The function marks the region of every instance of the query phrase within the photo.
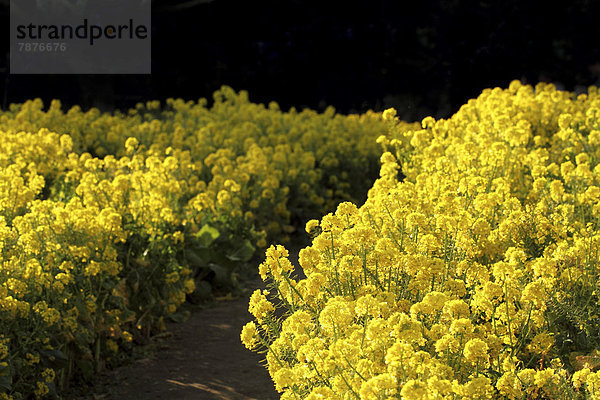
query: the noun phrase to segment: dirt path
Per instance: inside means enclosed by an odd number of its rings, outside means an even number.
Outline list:
[[[166,341],[166,346],[158,351],[152,359],[140,361],[115,372],[115,379],[118,383],[111,394],[103,398],[118,400],[143,399],[149,400],[170,399],[195,400],[199,399],[216,400],[270,400],[279,398],[265,368],[260,365],[261,356],[247,350],[241,343],[239,337],[242,326],[251,319],[245,297],[238,300],[220,303],[214,308],[197,311],[185,323],[169,325],[169,330],[174,335]]]
[[[115,370],[104,372],[94,380],[90,389],[93,394],[84,396],[72,394],[65,397],[70,400],[249,400],[275,400],[279,397],[266,370],[261,364],[263,356],[247,350],[240,342],[240,333],[244,324],[251,320],[252,316],[247,312],[249,294],[232,301],[220,301],[213,307],[194,311],[186,322],[180,323],[168,323],[167,328],[168,338],[157,341],[151,355]],[[251,288],[259,287],[258,280]]]
[[[157,400],[170,399],[185,400],[275,400],[279,397],[267,372],[261,363],[264,357],[246,349],[240,342],[240,333],[243,325],[252,319],[247,310],[249,294],[232,301],[222,301],[217,303],[215,307],[194,311],[186,322],[168,324],[167,331],[171,336],[162,342],[152,356],[137,361],[130,365],[106,372],[94,385],[94,395],[85,397],[70,396],[69,400]],[[298,252],[302,244],[289,245],[291,263],[297,265]],[[255,281],[250,284],[250,290],[260,287],[262,282]]]

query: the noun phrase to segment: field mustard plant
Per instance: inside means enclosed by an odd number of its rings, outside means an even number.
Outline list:
[[[515,81],[506,89],[487,89],[448,119],[425,118],[417,129],[406,129],[389,109],[382,116],[391,123],[388,133],[376,139],[383,149],[379,179],[373,184],[363,205],[341,202],[336,211],[306,223],[306,231],[313,235],[312,245],[300,251],[299,263],[307,278],[295,281],[284,247],[270,247],[259,269],[271,292],[271,298],[250,297],[250,311],[260,309],[260,318],[245,327],[241,339],[247,347],[265,353],[267,368],[282,399],[455,399],[598,398],[600,394],[599,372],[600,320],[598,309],[600,185],[600,91],[591,86],[587,94],[576,95],[543,83],[533,87]]]
[[[224,292],[236,289],[236,273],[261,249],[276,239],[284,242],[302,221],[329,213],[342,200],[360,201],[376,174],[380,150],[375,139],[396,122],[377,113],[345,116],[337,115],[332,108],[321,114],[310,110],[282,112],[274,102],[266,106],[249,102],[248,95],[225,87],[215,93],[211,107],[202,99],[197,102],[169,99],[163,107],[154,100],[127,112],[102,113],[95,108],[84,112],[77,106],[63,112],[60,102],[54,100],[46,110],[39,99],[12,105],[0,114],[0,322],[0,399],[44,398],[58,395],[74,377],[88,379],[107,366],[115,365],[130,352],[134,344],[165,328],[165,318],[184,319],[180,307],[186,298],[195,301],[207,298],[207,291]],[[260,345],[258,331],[272,320],[268,293],[256,293],[258,326],[245,328],[245,340],[252,349]],[[284,261],[287,253],[273,252],[274,261],[265,273],[287,275],[293,266]],[[294,281],[281,288],[292,303],[296,298]],[[326,276],[313,275],[310,290],[315,294]],[[290,373],[280,372],[280,387],[288,386]],[[407,129],[415,124],[402,123]],[[297,319],[306,322],[306,314]]]

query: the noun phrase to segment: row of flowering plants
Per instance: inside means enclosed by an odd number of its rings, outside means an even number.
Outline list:
[[[195,286],[191,266],[180,257],[185,230],[180,229],[181,206],[176,203],[180,197],[178,190],[186,181],[168,158],[162,160],[135,153],[118,160],[114,157],[94,158],[88,153],[79,154],[72,152],[72,138],[43,129],[36,133],[0,133],[0,262],[0,395],[1,399],[56,396],[74,377],[89,378],[97,371],[123,357],[134,341],[143,339],[164,326],[164,317],[175,312]]]
[[[94,109],[84,112],[76,107],[64,113],[56,100],[45,110],[38,99],[0,111],[0,400],[57,397],[75,379],[88,379],[101,370],[121,362],[135,344],[164,329],[165,318],[181,319],[180,306],[187,300],[204,300],[212,292],[235,289],[237,272],[262,248],[275,239],[284,241],[297,224],[311,215],[322,215],[340,200],[359,200],[378,164],[381,151],[375,141],[390,123],[374,112],[359,116],[338,116],[331,109],[321,114],[311,111],[281,111],[274,102],[267,107],[251,103],[246,94],[223,88],[215,94],[211,108],[206,101],[190,102],[171,100],[163,107],[152,101],[126,113],[102,113]]]
[[[198,179],[198,192],[206,193],[197,199],[198,206],[216,209],[229,207],[230,219],[249,219],[263,238],[261,244],[276,238],[284,242],[294,227],[333,209],[341,201],[361,201],[377,176],[380,149],[374,139],[387,129],[380,113],[367,112],[361,115],[339,115],[331,107],[321,114],[311,110],[282,112],[274,101],[266,106],[250,102],[245,91],[237,93],[229,87],[224,87],[214,93],[211,106],[205,98],[195,102],[169,98],[163,108],[156,100],[139,105],[127,113],[102,113],[95,109],[84,112],[76,106],[66,112],[62,111],[60,102],[54,100],[46,112],[40,100],[33,100],[20,105],[15,104],[0,115],[0,126],[4,131],[16,133],[20,131],[36,132],[43,128],[60,134],[67,133],[72,137],[74,153],[87,152],[96,157],[112,155],[118,158],[126,156],[125,140],[131,136],[148,152],[161,157],[175,150],[188,151],[190,165]],[[404,129],[414,125],[402,122]]]
[[[403,129],[390,109],[383,114],[390,124],[388,133],[377,140],[384,148],[379,179],[373,185],[364,204],[341,203],[335,212],[307,223],[306,230],[313,235],[312,245],[300,250],[299,264],[307,278],[296,280],[286,249],[279,245],[270,247],[259,270],[269,289],[252,294],[248,310],[255,318],[242,329],[241,340],[250,349],[264,353],[269,372],[282,399],[527,399],[600,398],[600,258],[600,90],[592,86],[586,94],[576,95],[543,83],[533,87],[515,81],[506,89],[487,89],[448,119],[425,118],[418,129]]]

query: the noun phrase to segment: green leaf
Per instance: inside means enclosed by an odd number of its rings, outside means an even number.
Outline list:
[[[211,270],[215,273],[215,279],[218,283],[226,285],[229,283],[229,271],[225,268],[217,264],[212,263],[208,265]]]
[[[76,364],[86,379],[90,379],[94,374],[94,365],[92,361],[93,360],[83,359],[78,359],[80,360],[76,360]]]
[[[190,316],[191,314],[189,311],[185,310],[183,311],[182,311],[171,314],[168,315],[168,318],[173,321],[179,323],[185,322]]]
[[[49,391],[47,395],[47,397],[54,399],[56,399],[58,395],[57,394],[55,382],[50,382],[45,384],[47,385]]]
[[[226,268],[230,268],[235,266],[233,262],[227,258],[226,253],[226,249],[216,249],[213,251],[211,251],[210,256],[210,262],[214,264],[217,264],[221,266]]]
[[[65,368],[68,364],[69,360],[63,352],[59,350],[42,350],[40,353],[44,360],[44,365],[47,365],[55,369],[60,369]]]
[[[254,254],[255,248],[249,240],[245,240],[235,251],[226,255],[227,258],[232,261],[237,261],[246,262],[250,260]]]
[[[187,295],[188,301],[193,304],[198,304],[211,298],[212,288],[209,282],[202,280],[196,279],[196,289],[191,293]]]
[[[81,295],[78,295],[75,299],[75,308],[76,306],[78,312],[79,318],[85,321],[91,321],[91,319],[84,301]]]
[[[0,393],[4,393],[8,392],[12,390],[12,377],[10,376],[0,376]]]
[[[208,225],[204,225],[195,235],[201,245],[207,247],[211,245],[220,235],[219,231],[215,228]]]
[[[186,250],[185,256],[190,266],[195,267],[202,267],[206,265],[210,260],[210,250],[206,248],[202,247],[203,248],[198,247]]]
[[[202,280],[196,282],[196,285],[195,296],[201,299],[209,299],[211,295],[212,291],[212,288],[209,282]]]

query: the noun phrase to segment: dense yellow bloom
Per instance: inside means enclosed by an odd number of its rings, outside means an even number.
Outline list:
[[[466,360],[474,364],[481,363],[485,365],[488,361],[489,355],[489,349],[487,343],[480,339],[476,338],[468,340],[464,347],[464,355]]]
[[[243,328],[241,334],[241,338],[242,342],[247,348],[251,350],[255,348],[258,341],[258,335],[257,328],[254,322],[248,322]]]
[[[589,349],[599,347],[600,318],[596,309],[600,301],[597,289],[600,242],[598,234],[600,188],[600,127],[597,119],[600,91],[592,86],[586,95],[577,96],[542,83],[533,88],[514,81],[507,89],[487,89],[447,120],[424,119],[419,127],[408,129],[397,121],[392,110],[383,114],[390,131],[375,140],[382,146],[380,177],[373,185],[364,204],[353,208],[341,203],[337,211],[307,224],[307,232],[316,233],[311,245],[300,252],[299,263],[307,277],[296,284],[300,294],[296,297],[282,296],[283,290],[276,291],[285,312],[306,311],[318,324],[298,335],[286,323],[270,326],[263,339],[270,349],[287,339],[304,345],[285,347],[287,357],[277,366],[268,358],[270,368],[294,368],[305,363],[314,374],[279,387],[286,393],[304,396],[327,381],[341,398],[536,398],[594,398],[600,393],[596,357]],[[285,288],[291,278],[288,264],[279,260],[287,269],[261,268],[262,277],[276,288]],[[406,178],[398,180],[399,169]],[[575,337],[586,337],[586,344]]]
[[[271,312],[274,311],[274,306],[267,300],[266,296],[269,292],[259,290],[257,289],[252,295],[250,299],[249,308],[249,312],[260,322],[264,321],[265,318],[268,317]]]
[[[271,244],[274,238],[285,240],[295,229],[291,221],[306,220],[334,210],[337,202],[356,199],[364,194],[375,171],[371,167],[380,154],[375,140],[392,121],[383,120],[381,113],[348,116],[336,115],[332,108],[321,114],[308,110],[283,112],[274,104],[267,107],[249,102],[247,94],[224,87],[216,92],[210,109],[204,99],[195,103],[169,99],[162,110],[158,102],[143,103],[127,113],[102,113],[95,108],[85,112],[76,106],[63,113],[60,102],[54,100],[46,110],[39,98],[0,112],[0,320],[8,322],[0,330],[12,343],[30,343],[29,354],[76,348],[86,360],[89,352],[102,359],[104,351],[110,356],[132,338],[131,329],[144,336],[164,326],[163,315],[174,312],[197,287],[196,278],[218,285],[234,285],[233,269],[248,261],[256,250]],[[11,354],[8,371],[19,374],[15,393],[28,398],[35,392],[40,396],[47,390],[39,362],[20,369],[23,354]],[[324,284],[322,275],[303,288],[290,280],[278,290],[287,298],[296,300],[306,295],[306,304],[319,304],[318,286]],[[286,253],[276,251],[265,263],[266,272],[283,275],[293,270]],[[337,218],[351,224],[356,207],[349,203]],[[265,318],[269,308],[263,301],[254,311]],[[51,350],[46,340],[64,347]],[[304,338],[296,338],[295,345],[300,347]],[[294,376],[305,374],[297,369]]]

